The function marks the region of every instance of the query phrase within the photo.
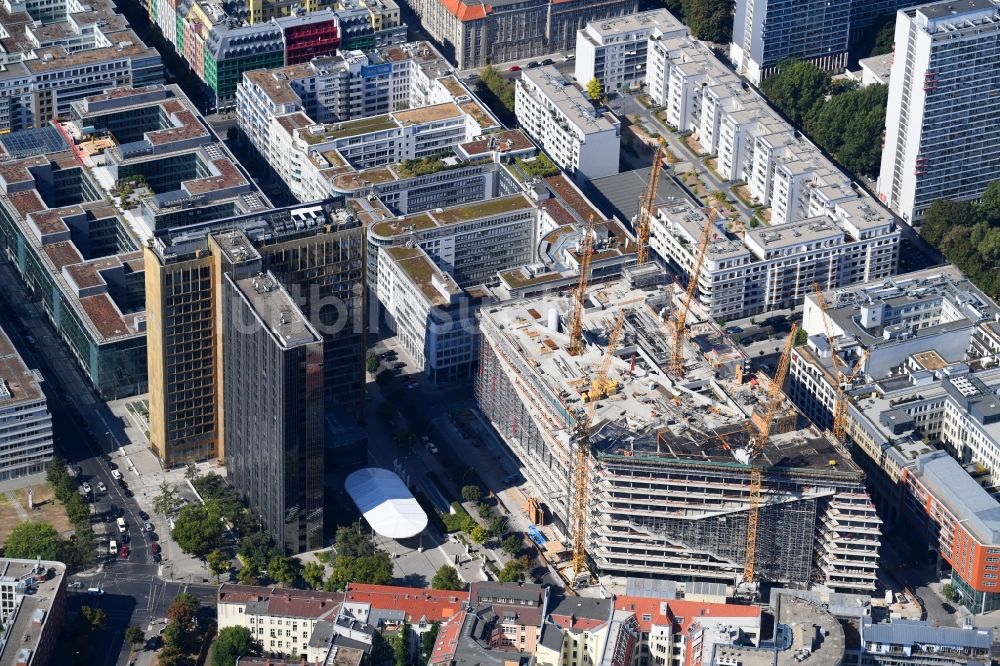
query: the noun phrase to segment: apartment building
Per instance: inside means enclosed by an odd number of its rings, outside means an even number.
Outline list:
[[[576,44],[575,78],[582,86],[594,79],[600,81],[606,91],[644,84],[646,77],[648,39],[655,33],[663,37],[679,37],[687,34],[687,28],[664,8],[628,16],[590,22],[578,32]]]
[[[475,315],[480,307],[493,301],[490,292],[483,285],[462,289],[449,274],[438,268],[426,251],[419,247],[391,246],[380,252],[377,298],[384,308],[390,327],[397,335],[402,346],[416,362],[415,370],[426,373],[431,380],[437,382],[457,381],[471,377],[478,357],[478,328]]]
[[[110,0],[99,0],[86,4],[73,0],[61,0],[56,2],[7,2],[0,21],[5,39],[3,69],[0,73],[0,131],[7,132],[46,126],[52,119],[67,119],[71,102],[108,89],[131,85],[140,86],[163,82],[163,68],[158,52],[144,45]]]
[[[898,10],[916,4],[911,0],[809,0],[802,2],[790,3],[779,0],[736,0],[732,42],[729,46],[729,55],[739,72],[757,84],[775,72],[779,64],[786,59],[806,60],[832,73],[841,73],[847,65],[849,48],[880,20],[893,14]]]
[[[560,596],[553,597],[535,656],[537,664],[548,666],[583,666],[587,664],[606,664],[610,666],[630,666],[640,637],[640,627],[633,612],[616,609],[614,599],[595,599],[576,596]]]
[[[323,523],[324,509],[324,433],[323,340],[272,272],[264,272],[260,253],[255,250],[244,234],[236,232],[213,237],[224,263],[221,292],[222,334],[223,439],[230,481],[259,516],[261,524],[284,552],[298,553],[323,547],[324,541]]]
[[[0,663],[13,666],[28,666],[58,663],[64,652],[62,630],[65,619],[67,602],[66,567],[62,562],[39,560],[26,560],[1,558],[0,566]]]
[[[942,1],[900,11],[897,15],[894,57],[889,87],[885,140],[878,183],[879,198],[909,224],[919,223],[930,205],[939,198],[978,200],[1000,166],[1000,129],[994,121],[1000,111],[1000,98],[990,94],[1000,83],[1000,4],[987,0],[956,3]]]
[[[639,635],[632,666],[712,666],[711,656],[716,645],[758,643],[761,631],[761,607],[719,603],[710,603],[662,597],[627,594],[613,598],[615,608],[633,614],[638,624]]]
[[[438,267],[447,272],[461,288],[483,284],[501,270],[530,263],[534,258],[534,246],[538,227],[539,211],[524,193],[515,194],[451,208],[424,212],[400,218],[393,218],[376,223],[369,228],[367,236],[368,248],[367,254],[369,286],[378,292],[377,279],[384,271],[380,269],[381,252],[389,247],[410,245],[422,248]]]
[[[277,209],[190,226],[158,236],[145,248],[150,390],[150,441],[164,467],[210,458],[228,458],[229,439],[239,434],[226,430],[226,394],[230,391],[253,391],[254,386],[227,386],[223,363],[226,330],[221,324],[222,289],[227,271],[222,234],[244,234],[247,242],[241,243],[249,256],[258,253],[262,272],[270,271],[294,300],[302,315],[322,337],[322,384],[325,408],[357,416],[364,402],[363,377],[365,322],[365,299],[363,287],[363,243],[360,223],[334,201],[318,205]],[[313,391],[313,374],[297,375],[306,384],[282,388],[287,391]],[[314,342],[307,342],[306,349],[295,352],[310,358]],[[263,331],[257,337],[267,342]],[[271,468],[276,475],[283,470]]]
[[[41,388],[41,380],[36,371],[30,370],[4,331],[0,328],[0,480],[9,483],[15,479],[44,472],[47,462],[53,458],[53,445],[51,416],[48,411],[46,397]]]
[[[847,405],[847,434],[868,474],[869,486],[881,516],[890,525],[908,524],[940,555],[964,604],[975,613],[1000,608],[1000,584],[993,560],[1000,561],[1000,525],[990,518],[1000,506],[989,492],[1000,469],[1000,418],[995,415],[995,392],[1000,383],[1000,371],[997,367],[1000,337],[998,306],[978,290],[956,268],[947,266],[826,293],[829,306],[824,314],[815,297],[806,298],[803,326],[811,333],[808,344],[794,349],[790,369],[790,395],[816,423],[829,425],[839,382],[834,353],[847,373],[857,365],[856,377],[845,385]],[[826,342],[825,325],[829,325],[835,348]]]
[[[516,84],[515,115],[522,129],[549,154],[555,163],[579,181],[583,181],[618,173],[620,144],[620,121],[610,112],[599,112],[580,89],[567,80],[552,65],[523,71]]]
[[[575,47],[577,32],[589,22],[635,14],[639,9],[637,0],[500,0],[489,3],[478,0],[404,0],[420,19],[423,26],[442,48],[443,53],[461,70],[548,54],[558,51],[570,51]]]
[[[860,624],[860,637],[863,644],[862,656],[859,662],[860,666],[901,666],[909,664],[917,664],[923,666],[963,666],[991,661],[993,629],[979,628],[967,624],[961,628],[937,626],[929,621],[921,621],[898,619],[890,623],[874,623],[868,619]]]

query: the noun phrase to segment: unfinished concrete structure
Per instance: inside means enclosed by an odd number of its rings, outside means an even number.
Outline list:
[[[616,283],[589,290],[583,314],[584,352],[571,357],[564,313],[572,311],[569,299],[553,294],[481,310],[481,354],[476,394],[481,409],[522,464],[524,474],[564,536],[573,522],[575,454],[582,441],[591,447],[589,465],[587,552],[590,564],[600,572],[674,576],[736,584],[741,579],[746,551],[751,476],[746,454],[751,419],[764,391],[743,380],[748,358],[709,319],[694,323],[688,336],[684,379],[674,380],[663,371],[670,359],[670,335],[664,322],[671,305],[671,293],[633,290]],[[776,418],[761,462],[764,470],[756,559],[760,580],[820,582],[838,590],[872,590],[875,586],[881,523],[864,488],[863,475],[844,450],[786,403]],[[619,348],[612,350],[609,395],[597,405],[586,437],[578,426],[585,400],[613,324],[622,308],[627,309]]]

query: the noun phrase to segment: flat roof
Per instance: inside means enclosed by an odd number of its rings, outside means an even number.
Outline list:
[[[345,481],[345,488],[366,520],[375,532],[388,538],[403,539],[419,535],[426,527],[429,518],[398,475],[388,469],[372,467],[358,470],[350,474]]]
[[[964,468],[945,451],[936,451],[918,457],[909,471],[950,511],[956,520],[962,521],[964,526],[978,539],[985,544],[1000,545],[1000,503],[972,478]]]
[[[0,407],[5,408],[13,404],[44,399],[39,383],[38,377],[30,370],[4,331],[0,327]]]

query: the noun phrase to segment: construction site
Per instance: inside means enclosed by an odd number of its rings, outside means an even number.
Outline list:
[[[481,311],[481,358],[475,393],[481,410],[519,461],[535,495],[529,501],[568,555],[556,565],[569,582],[581,582],[588,574],[669,577],[676,580],[723,582],[736,593],[765,581],[823,585],[838,591],[872,591],[875,587],[881,524],[864,486],[863,474],[840,444],[808,422],[782,394],[793,337],[789,338],[773,378],[748,375],[749,359],[719,326],[692,307],[693,287],[648,285],[649,264],[626,270],[622,282],[588,286],[586,265],[576,291],[508,303]],[[586,234],[580,254],[588,254]]]

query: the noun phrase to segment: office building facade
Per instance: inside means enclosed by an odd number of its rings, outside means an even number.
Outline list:
[[[47,462],[53,458],[53,444],[51,416],[48,411],[46,397],[41,389],[39,377],[28,368],[4,331],[0,328],[0,481],[8,482],[14,479],[44,472]]]

